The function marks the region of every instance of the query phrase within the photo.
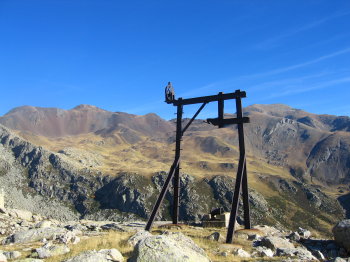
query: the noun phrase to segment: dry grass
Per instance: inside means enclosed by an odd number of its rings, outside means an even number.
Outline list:
[[[82,252],[90,250],[96,250],[116,248],[123,254],[123,256],[127,258],[130,257],[133,248],[126,244],[127,239],[132,235],[132,233],[120,232],[109,232],[101,236],[97,236],[84,239],[75,245],[70,245],[69,247],[71,251],[64,255],[49,258],[45,259],[45,262],[57,262],[62,261],[69,258],[77,255]]]

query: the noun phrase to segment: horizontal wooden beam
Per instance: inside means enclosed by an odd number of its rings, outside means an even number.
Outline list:
[[[231,99],[242,98],[246,97],[246,92],[244,91],[237,90],[233,93],[221,94],[216,95],[199,97],[186,99],[179,98],[179,99],[168,102],[166,103],[171,103],[175,106],[181,105],[185,105],[201,103],[207,103],[215,101],[219,101],[227,100]]]

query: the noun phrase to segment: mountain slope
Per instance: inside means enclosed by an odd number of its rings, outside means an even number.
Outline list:
[[[175,120],[166,121],[154,114],[142,116],[111,112],[87,105],[81,105],[71,110],[48,108],[22,107],[14,109],[0,118],[1,123],[14,130],[33,143],[46,147],[53,151],[62,153],[81,163],[86,162],[89,168],[97,169],[112,175],[123,171],[147,174],[168,169],[173,158]],[[327,115],[316,115],[281,104],[273,105],[252,105],[243,110],[251,119],[251,123],[245,125],[245,131],[248,159],[248,167],[251,172],[275,174],[282,176],[294,175],[299,180],[328,185],[347,184],[350,178],[349,163],[349,138],[350,118]],[[195,120],[183,138],[183,151],[182,168],[195,176],[205,176],[219,174],[234,173],[238,156],[238,138],[235,126],[219,129],[205,123],[201,120]],[[89,164],[92,154],[96,160]]]

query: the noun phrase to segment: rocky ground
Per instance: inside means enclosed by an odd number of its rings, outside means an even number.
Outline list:
[[[280,230],[269,226],[257,226],[250,230],[238,229],[235,234],[234,244],[225,244],[225,235],[226,229],[214,228],[204,228],[200,226],[182,225],[175,226],[164,223],[157,223],[151,233],[143,230],[145,222],[120,222],[84,220],[64,222],[46,218],[27,211],[15,209],[1,209],[0,218],[1,249],[0,254],[0,262],[7,261],[29,262],[50,261],[82,262],[115,261],[143,262],[200,261],[338,261],[350,261],[350,220],[343,220],[334,227],[333,231],[335,240],[316,238],[310,231],[300,228],[296,232]]]

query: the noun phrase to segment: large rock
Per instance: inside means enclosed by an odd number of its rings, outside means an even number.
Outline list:
[[[103,249],[99,251],[91,250],[93,251],[86,251],[79,254],[79,255],[64,261],[65,262],[110,262],[112,261],[117,262],[121,262],[125,261],[121,253],[116,249]]]
[[[14,217],[15,217],[29,221],[32,221],[33,214],[29,211],[16,209],[13,209],[9,211],[9,214]]]
[[[130,258],[130,262],[148,262],[152,261],[163,262],[208,262],[210,261],[203,250],[199,247],[189,238],[185,236],[181,233],[173,233],[165,232],[163,235],[153,236],[145,238],[138,243],[134,250],[132,257]]]
[[[279,248],[288,248],[293,249],[294,247],[294,245],[286,239],[279,237],[268,236],[261,239],[261,245],[271,249],[271,250],[275,251]]]
[[[317,260],[317,258],[312,255],[312,253],[305,248],[297,247],[299,248],[278,248],[276,253],[277,253],[278,256],[287,257],[296,257],[302,261],[310,261]]]
[[[48,258],[54,256],[62,255],[67,253],[71,251],[70,250],[66,245],[49,245],[47,244],[40,248],[37,248],[36,251],[38,255],[39,258]]]
[[[66,231],[65,229],[57,228],[34,228],[36,229],[32,229],[25,231],[18,232],[6,238],[3,243],[5,244],[16,243],[27,243],[32,242],[39,241],[45,238],[46,239],[54,239],[57,234],[61,234],[65,232]]]
[[[350,219],[340,221],[333,229],[333,232],[335,240],[338,245],[343,246],[349,253],[350,251]]]
[[[135,247],[136,246],[138,242],[145,238],[152,236],[153,236],[149,231],[143,230],[141,230],[139,231],[128,239],[127,244],[133,247]]]

